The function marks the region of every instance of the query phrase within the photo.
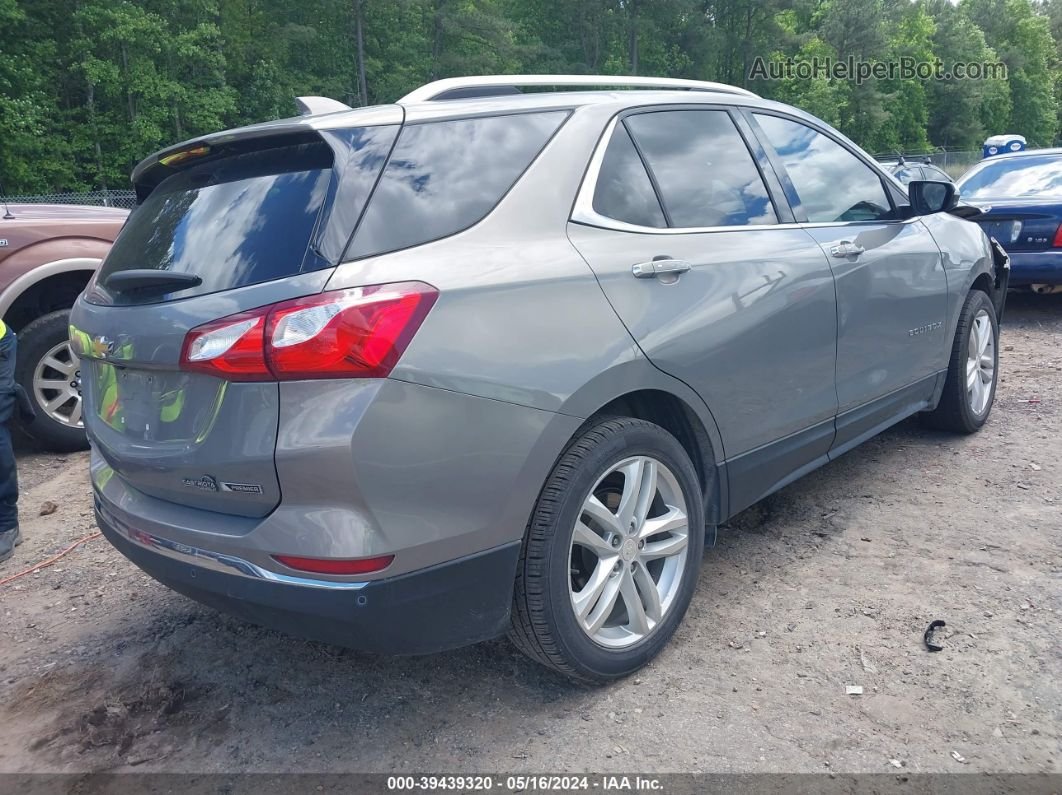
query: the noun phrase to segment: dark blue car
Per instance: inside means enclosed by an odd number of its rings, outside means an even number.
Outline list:
[[[977,220],[989,235],[999,241],[1011,258],[1011,286],[1031,286],[1039,292],[1056,292],[1062,284],[1062,149],[1045,149],[1001,155],[982,161],[963,176],[957,184],[962,200],[986,211]]]

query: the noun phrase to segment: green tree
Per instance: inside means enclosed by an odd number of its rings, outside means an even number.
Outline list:
[[[954,149],[971,149],[980,147],[990,130],[998,132],[1009,124],[1011,109],[1009,84],[1002,77],[988,80],[971,80],[931,81],[927,87],[929,103],[928,136],[936,145]],[[947,0],[935,0],[928,6],[936,24],[932,45],[935,54],[949,70],[957,63],[991,63],[997,60],[996,54],[986,43],[984,34],[965,13]]]
[[[927,130],[929,112],[926,81],[920,80],[905,80],[899,76],[883,81],[884,109],[888,116],[888,122],[879,132],[874,147],[882,151],[894,148],[909,151],[920,151],[930,147]],[[934,21],[921,4],[913,4],[906,0],[898,0],[888,9],[890,21],[888,28],[888,57],[892,63],[928,63],[933,60]]]
[[[891,62],[901,58],[945,63],[1004,61],[1010,73],[1004,78],[958,81],[871,79],[861,83],[820,75],[811,79],[751,80],[755,91],[799,106],[831,123],[869,150],[976,147],[988,133],[1024,133],[1034,145],[1052,143],[1058,133],[1062,92],[1062,0],[895,0],[0,0],[0,30],[0,176],[9,192],[124,187],[134,163],[160,147],[210,131],[292,115],[294,96],[319,93],[353,105],[390,102],[430,79],[476,73],[631,73],[698,78],[745,85],[755,57]]]
[[[834,126],[840,127],[842,123],[842,111],[847,99],[847,86],[822,75],[804,79],[792,77],[773,83],[765,84],[772,98],[801,108]],[[812,63],[817,59],[821,62],[837,56],[831,47],[818,37],[812,37],[806,41],[794,55],[795,62]],[[783,61],[786,54],[779,51],[770,56],[772,60]],[[760,83],[751,87],[757,90],[763,90]]]
[[[0,62],[0,176],[6,190],[14,192],[48,192],[75,185],[74,164],[63,127],[63,118],[58,106],[55,68],[57,43],[44,27],[34,23],[14,0],[0,0],[0,27],[6,41]]]
[[[211,19],[217,14],[216,6],[204,0],[165,3],[166,17],[152,9],[150,4],[135,4],[126,0],[81,0],[72,15],[74,34],[69,46],[68,72],[81,84],[81,104],[71,115],[83,124],[76,128],[72,144],[86,162],[97,161],[93,181],[103,187],[126,186],[130,166],[147,153],[179,139],[223,127],[235,108],[234,91],[225,84],[219,29]]]
[[[1007,67],[1011,104],[1008,129],[992,131],[1023,134],[1034,145],[1049,145],[1053,143],[1057,129],[1058,111],[1055,95],[1055,76],[1051,73],[1056,52],[1048,18],[1038,13],[1029,0],[963,0],[960,7],[984,33],[987,44],[995,50]]]

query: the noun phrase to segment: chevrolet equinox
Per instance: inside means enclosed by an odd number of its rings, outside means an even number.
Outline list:
[[[848,139],[807,113],[726,85],[652,78],[506,76],[450,79],[423,86],[395,104],[355,109],[325,98],[300,98],[303,116],[208,135],[151,155],[132,172],[139,203],[71,314],[71,344],[84,363],[82,383],[97,519],[108,540],[148,574],[183,594],[250,620],[325,641],[383,653],[428,653],[507,634],[522,651],[574,679],[599,683],[629,674],[661,652],[691,603],[703,551],[725,519],[912,414],[936,427],[969,434],[986,423],[997,383],[998,331],[1010,262],[964,211],[952,185],[923,181],[902,186]]]

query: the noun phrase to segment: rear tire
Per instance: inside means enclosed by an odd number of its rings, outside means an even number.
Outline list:
[[[62,418],[72,416],[76,406],[76,416],[80,419],[80,366],[77,358],[68,347],[69,331],[69,310],[61,310],[44,315],[31,322],[18,332],[18,346],[16,362],[15,379],[25,390],[38,414],[31,424],[18,423],[20,430],[47,450],[58,452],[70,452],[86,449],[88,444],[83,425],[79,426]],[[69,396],[68,402],[49,411],[48,404],[65,394],[61,389],[67,389]],[[42,383],[53,384],[55,388],[34,388],[34,381],[39,375]],[[45,363],[46,359],[63,368],[53,367]]]
[[[922,416],[927,425],[938,429],[967,434],[975,432],[985,424],[992,408],[998,376],[998,347],[999,329],[994,307],[989,297],[981,290],[973,290],[969,294],[961,311],[953,345],[943,393],[936,409]]]
[[[530,519],[518,567],[510,637],[517,647],[531,658],[577,681],[601,683],[621,678],[643,667],[662,650],[683,618],[696,586],[704,545],[704,509],[698,474],[681,444],[663,428],[636,418],[611,418],[590,426],[574,440],[550,473]]]

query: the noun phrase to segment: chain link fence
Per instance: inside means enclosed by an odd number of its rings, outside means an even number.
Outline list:
[[[136,205],[136,199],[135,192],[131,190],[100,190],[82,193],[68,193],[29,195],[13,195],[0,197],[1,200],[10,204],[69,204],[113,207],[131,209]]]

